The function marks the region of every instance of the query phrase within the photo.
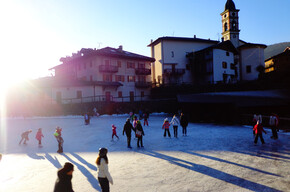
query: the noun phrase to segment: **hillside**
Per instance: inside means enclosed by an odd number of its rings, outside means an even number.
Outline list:
[[[268,45],[268,46],[264,51],[264,56],[265,60],[280,53],[284,51],[286,47],[290,47],[290,42],[284,42],[282,43],[278,43],[270,45]]]

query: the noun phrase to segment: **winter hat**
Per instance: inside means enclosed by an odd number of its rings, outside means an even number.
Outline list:
[[[130,118],[127,118],[127,121],[130,121]]]
[[[138,119],[137,124],[141,124],[140,119],[139,121]]]
[[[107,152],[108,152],[107,148],[99,148],[99,156],[106,156]]]
[[[69,172],[73,170],[74,166],[72,163],[68,162],[66,162],[63,168],[64,172],[68,173]]]
[[[113,123],[112,126],[113,128],[117,128],[116,127]]]
[[[168,117],[167,119],[166,117],[164,121],[167,122],[168,121]]]

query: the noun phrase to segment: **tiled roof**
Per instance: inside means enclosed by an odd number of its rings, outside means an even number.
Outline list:
[[[202,52],[207,50],[216,49],[221,49],[227,51],[233,52],[234,54],[238,54],[238,51],[234,46],[231,41],[227,40],[229,41],[224,41],[219,43],[206,48],[198,51],[195,53]]]
[[[255,47],[259,47],[266,48],[267,46],[263,44],[259,44],[249,43],[245,43],[245,44],[238,47],[238,49],[243,49]]]
[[[171,37],[167,36],[165,37],[161,37],[149,44],[148,47],[153,46],[164,40],[167,41],[178,41],[193,42],[199,42],[214,43],[218,43],[218,41],[206,39],[195,38],[181,37]]]

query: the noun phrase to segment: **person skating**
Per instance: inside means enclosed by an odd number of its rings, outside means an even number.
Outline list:
[[[265,130],[264,130],[262,125],[261,125],[259,120],[258,120],[256,125],[255,125],[253,129],[255,132],[255,138],[254,143],[257,144],[258,138],[259,136],[262,143],[263,144],[265,143],[263,138],[262,133],[263,131],[266,135],[267,134]]]
[[[145,125],[149,126],[148,123],[148,117],[149,119],[148,115],[149,117],[148,112],[145,112],[143,116],[144,120],[144,127]]]
[[[85,125],[89,125],[90,123],[90,117],[88,113],[85,113],[84,116]]]
[[[28,134],[29,135],[32,131],[33,130],[29,130],[24,132],[21,134],[21,139],[19,143],[20,145],[24,139],[23,145],[24,144],[28,144],[25,142],[29,140]]]
[[[125,132],[126,133],[127,139],[127,146],[128,148],[132,148],[131,145],[131,134],[132,130],[135,131],[130,121],[130,119],[129,117],[124,125],[123,132],[123,136]]]
[[[269,121],[269,124],[272,131],[272,135],[271,138],[274,139],[278,139],[277,129],[278,125],[278,119],[276,115],[275,114],[271,114]]]
[[[170,130],[169,131],[170,124],[168,120],[168,118],[165,118],[164,122],[162,126],[162,129],[164,129],[164,137],[166,137],[166,133],[168,133],[168,136],[171,137]]]
[[[58,143],[58,151],[56,152],[61,153],[63,153],[63,145],[64,141],[61,135],[62,135],[62,128],[58,127],[57,127],[54,133],[54,135]]]
[[[100,148],[99,151],[99,155],[96,161],[96,162],[98,169],[98,180],[102,190],[102,192],[109,192],[110,190],[109,183],[113,184],[113,180],[109,172],[108,167],[108,163],[109,163],[107,155],[108,150],[105,148]]]
[[[178,138],[177,137],[178,133],[177,135],[178,131],[178,124],[180,124],[180,123],[176,115],[174,115],[170,123],[171,124],[173,125],[174,133],[174,137]]]
[[[74,192],[72,186],[72,181],[71,183],[72,177],[72,176],[74,169],[74,165],[68,162],[67,161],[63,167],[64,168],[59,169],[57,173],[58,178],[57,179],[55,183],[54,192]]]
[[[182,126],[182,130],[183,136],[187,136],[187,131],[188,121],[187,116],[182,113],[181,112],[180,121],[180,125]]]
[[[137,143],[137,147],[139,148],[141,144],[141,147],[145,147],[143,145],[143,136],[145,135],[144,132],[144,131],[141,124],[140,120],[137,121],[136,130]]]
[[[43,133],[42,132],[42,128],[39,128],[36,134],[36,137],[35,137],[38,141],[39,146],[41,146],[42,142],[41,144],[42,137],[44,137]]]
[[[113,142],[113,137],[116,136],[118,140],[119,138],[117,135],[116,128],[117,128],[113,123],[112,125],[112,140]]]

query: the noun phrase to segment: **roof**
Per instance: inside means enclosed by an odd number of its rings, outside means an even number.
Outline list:
[[[228,41],[224,41],[219,43],[206,48],[198,51],[196,52],[200,52],[212,49],[221,49],[227,51],[233,52],[234,54],[238,54],[238,51],[234,46],[230,40],[226,40]]]
[[[246,43],[238,47],[238,49],[242,49],[253,48],[260,47],[265,49],[267,46],[264,44],[258,44],[250,43]]]
[[[125,51],[121,48],[123,47],[121,45],[118,49],[107,47],[100,49],[96,50],[96,49],[87,48],[83,48],[77,53],[73,53],[72,56],[67,57],[63,57],[59,60],[65,63],[67,60],[68,62],[80,60],[86,58],[94,56],[104,56],[118,58],[124,58],[133,60],[144,61],[153,62],[156,60],[153,58],[137,54],[131,52]],[[58,65],[49,69],[49,70],[62,66],[63,64],[59,64],[61,65]]]
[[[182,37],[174,37],[164,36],[166,37],[161,37],[154,41],[149,44],[148,47],[153,46],[159,43],[160,42],[165,40],[166,41],[175,41],[192,42],[196,42],[213,43],[218,43],[218,41],[207,39],[194,38]]]
[[[236,9],[234,2],[231,0],[227,0],[226,4],[225,5],[225,12],[227,10],[231,11],[235,11]]]
[[[282,55],[286,54],[287,51],[289,55],[290,51],[290,47],[286,47],[284,51],[283,52],[273,56],[265,60],[266,61],[277,58],[278,57]]]

